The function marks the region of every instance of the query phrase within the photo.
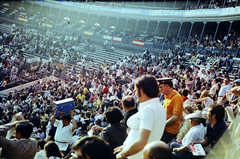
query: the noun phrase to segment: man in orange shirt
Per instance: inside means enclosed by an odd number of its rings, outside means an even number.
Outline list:
[[[183,108],[183,100],[181,96],[178,92],[173,89],[173,85],[172,80],[171,78],[159,78],[161,79],[157,79],[157,80],[159,84],[159,91],[161,91],[165,96],[164,104],[163,105],[166,111],[167,115],[167,120],[165,128],[164,133],[161,140],[165,142],[166,143],[168,143],[174,139],[179,132],[179,125],[181,121],[182,114]]]

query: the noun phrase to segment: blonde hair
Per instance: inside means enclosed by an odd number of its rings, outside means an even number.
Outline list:
[[[211,97],[209,98],[213,99],[212,95],[209,94],[209,91],[205,90],[203,90],[201,94],[200,99],[206,97]]]
[[[187,105],[183,107],[190,113],[193,113],[194,111],[193,107],[191,105]]]

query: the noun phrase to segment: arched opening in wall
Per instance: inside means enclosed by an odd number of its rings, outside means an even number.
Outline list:
[[[119,20],[115,31],[115,35],[118,37],[122,37],[124,32],[124,30],[127,24],[127,19],[125,18],[119,18]]]
[[[50,12],[50,14],[48,18],[48,22],[52,24],[56,24],[59,14],[60,10],[57,8],[52,8]]]
[[[174,49],[177,42],[177,37],[180,25],[180,23],[178,22],[171,22],[170,25],[166,41],[164,45],[164,48],[165,50],[170,49]]]
[[[38,18],[40,14],[40,10],[41,6],[36,4],[33,4],[32,9],[30,14],[29,23],[34,25],[38,25],[39,18]]]

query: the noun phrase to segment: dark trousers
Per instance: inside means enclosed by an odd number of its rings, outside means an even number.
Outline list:
[[[189,159],[193,158],[192,152],[188,151],[184,151],[186,152],[180,152],[178,153],[172,152],[173,154],[173,158],[176,159]],[[172,142],[170,146],[170,149],[173,150],[174,148],[178,148],[182,146],[181,144],[174,142]]]
[[[69,145],[66,151],[60,151],[63,153],[64,157],[70,152],[70,145]]]
[[[178,134],[172,134],[168,132],[165,130],[164,129],[163,137],[162,135],[161,141],[165,142],[166,144],[173,140],[177,135]]]

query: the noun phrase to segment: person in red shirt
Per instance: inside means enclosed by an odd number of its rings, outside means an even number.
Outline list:
[[[105,86],[103,90],[103,94],[107,94],[109,92],[108,85],[106,83]]]
[[[143,75],[143,70],[144,69],[140,68],[140,74]]]
[[[184,103],[187,99],[188,100],[187,94],[188,96],[188,90],[184,89],[182,95],[183,101]]]

